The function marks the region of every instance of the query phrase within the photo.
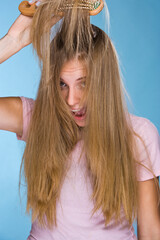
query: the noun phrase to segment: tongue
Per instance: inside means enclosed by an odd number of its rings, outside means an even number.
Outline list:
[[[84,107],[83,109],[75,113],[76,116],[79,116],[84,115],[85,111]]]

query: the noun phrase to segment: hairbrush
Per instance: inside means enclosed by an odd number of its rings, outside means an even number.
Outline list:
[[[66,4],[61,5],[57,10],[57,14],[61,16],[63,16],[65,11],[74,8],[78,8],[88,10],[90,15],[96,15],[103,9],[104,5],[104,4],[103,0],[77,0],[79,1],[73,0],[66,0],[65,3]],[[29,1],[22,1],[19,6],[19,10],[23,15],[32,17],[34,14],[37,8],[36,3],[34,3],[30,5],[28,2]]]

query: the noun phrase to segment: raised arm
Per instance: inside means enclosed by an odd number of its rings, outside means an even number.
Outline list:
[[[31,17],[27,17],[22,15],[19,15],[19,16],[13,24],[6,35],[1,39],[0,40],[0,63],[4,62],[6,60],[13,55],[19,51],[23,48],[31,43],[30,36],[30,30],[32,19]]]
[[[32,20],[32,18],[21,15],[20,15],[13,24],[6,35],[0,40],[0,63],[4,62],[6,60],[24,47],[30,44],[31,43],[30,36],[30,28]],[[22,135],[23,127],[23,117],[22,102],[20,98],[18,97],[1,97],[0,100],[0,130],[5,130],[17,133],[20,137]]]
[[[19,51],[23,48],[31,43],[30,34],[30,30],[32,22],[32,17],[28,17],[21,14],[20,14],[11,27],[6,35],[1,39],[0,40],[0,63],[4,62],[6,60]],[[23,127],[23,123],[22,102],[20,98],[18,97],[0,97],[0,130],[5,130],[17,133],[20,137],[22,135]],[[53,16],[51,23],[51,26],[57,23],[61,18],[62,17],[59,17]],[[38,1],[34,0],[33,0],[31,4]]]
[[[4,62],[6,60],[13,55],[19,51],[23,48],[31,43],[30,34],[30,30],[32,22],[32,17],[25,16],[21,14],[19,16],[13,24],[6,35],[1,39],[0,40],[0,63]],[[60,16],[53,16],[52,20],[51,21],[51,27],[57,23],[62,17]],[[40,4],[41,1],[38,1],[34,0],[29,4],[34,4],[32,3],[36,2]]]

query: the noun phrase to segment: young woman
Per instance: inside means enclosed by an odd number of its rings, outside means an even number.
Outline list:
[[[27,240],[51,240],[100,239],[129,240],[136,239],[132,225],[134,219],[137,218],[139,240],[160,240],[160,217],[159,190],[157,178],[160,174],[160,159],[159,136],[155,127],[149,120],[134,116],[129,114],[125,105],[116,52],[110,39],[102,30],[90,24],[88,12],[80,9],[74,8],[65,12],[62,22],[54,38],[50,44],[50,27],[62,18],[52,16],[58,7],[59,1],[49,0],[39,6],[33,19],[20,15],[4,38],[0,40],[0,62],[4,61],[28,44],[32,42],[42,65],[42,74],[36,100],[20,97],[0,98],[0,129],[15,132],[18,138],[27,142],[23,157],[22,165],[27,185],[27,210],[32,212],[32,218],[33,222],[31,232]]]

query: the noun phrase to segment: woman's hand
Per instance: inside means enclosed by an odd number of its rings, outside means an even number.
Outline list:
[[[23,48],[31,43],[30,35],[30,31],[32,22],[32,17],[25,16],[21,14],[20,14],[11,27],[6,35],[1,39],[0,40],[0,63],[4,62],[6,60],[13,55],[19,51]],[[52,26],[58,22],[62,17],[60,17],[54,16],[52,20],[51,21],[51,26]],[[35,2],[38,7],[42,1],[43,0],[39,1],[33,0],[34,1],[29,1],[29,4],[33,4]]]
[[[28,17],[21,15],[20,15],[13,24],[6,35],[1,39],[0,40],[0,63],[4,62],[6,60],[19,51],[24,47],[30,44],[31,43],[30,34],[30,29],[32,21],[32,17]]]
[[[21,14],[20,15],[16,20],[11,27],[8,32],[8,35],[14,40],[12,41],[16,41],[18,45],[22,48],[30,44],[31,43],[30,34],[30,30],[32,21],[32,17],[25,16]],[[36,2],[36,3],[37,8],[40,4],[42,0],[40,1],[35,0],[31,0],[27,2],[31,5]]]
[[[19,51],[24,47],[30,44],[31,43],[30,34],[30,30],[32,21],[32,17],[28,17],[21,14],[20,14],[11,27],[6,35],[1,39],[0,40],[0,63],[4,62],[6,60],[13,55]]]

